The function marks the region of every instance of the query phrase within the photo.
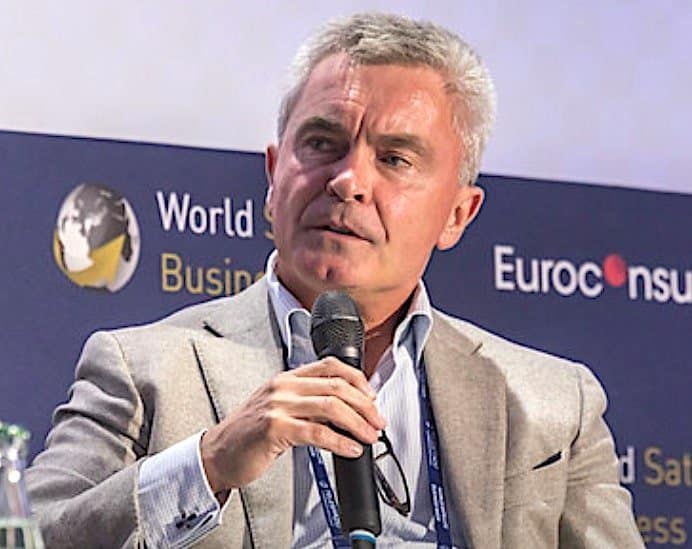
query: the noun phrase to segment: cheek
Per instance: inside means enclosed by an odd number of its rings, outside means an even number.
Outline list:
[[[409,193],[401,192],[390,196],[388,200],[384,201],[380,216],[388,234],[390,240],[398,242],[402,246],[410,246],[418,244],[427,244],[434,245],[438,236],[445,224],[447,211],[446,207],[435,201],[431,201],[425,193]]]
[[[274,226],[290,231],[294,225],[299,224],[306,209],[319,193],[311,175],[303,173],[297,170],[291,170],[283,173],[281,178],[276,178],[271,196],[270,204]]]

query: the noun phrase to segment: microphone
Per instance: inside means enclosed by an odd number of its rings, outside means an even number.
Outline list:
[[[364,451],[359,458],[347,458],[333,455],[333,459],[341,519],[342,530],[349,538],[353,549],[375,548],[376,538],[381,532],[379,502],[374,480],[372,449],[371,445],[364,445]],[[364,328],[356,304],[347,293],[336,291],[329,291],[321,294],[317,299],[312,310],[311,337],[316,354],[320,359],[330,355],[353,367],[360,369],[364,344]]]

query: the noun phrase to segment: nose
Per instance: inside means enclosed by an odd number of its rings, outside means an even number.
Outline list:
[[[327,194],[335,196],[345,202],[354,201],[362,203],[369,203],[372,197],[372,179],[374,175],[371,171],[365,154],[356,150],[352,150],[335,166],[326,185]]]

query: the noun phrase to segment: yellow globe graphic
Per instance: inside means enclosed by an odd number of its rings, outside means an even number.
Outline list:
[[[78,186],[65,198],[59,212],[53,239],[53,252],[57,266],[71,281],[80,286],[112,292],[118,291],[132,278],[138,262],[140,249],[140,234],[136,218],[130,204],[120,193],[102,185],[87,183]]]

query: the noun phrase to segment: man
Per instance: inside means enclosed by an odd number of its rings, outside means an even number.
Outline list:
[[[154,325],[95,335],[86,343],[69,403],[56,410],[56,424],[29,475],[33,500],[49,547],[169,547],[338,547],[338,533],[329,528],[329,492],[317,491],[314,474],[334,482],[326,452],[357,457],[385,426],[411,492],[410,510],[383,504],[381,546],[530,547],[642,547],[626,491],[619,487],[612,439],[602,418],[606,399],[595,378],[584,367],[521,347],[431,309],[421,277],[433,249],[452,248],[480,208],[484,192],[473,184],[494,113],[493,88],[485,68],[466,44],[444,29],[394,16],[364,14],[331,24],[306,43],[296,58],[296,79],[281,107],[278,144],[267,149],[268,200],[277,247],[268,264],[266,278],[238,296],[187,309]],[[316,360],[309,343],[308,312],[319,293],[334,288],[347,291],[357,304],[367,330],[363,374],[333,359]],[[442,485],[434,484],[440,462]]]

